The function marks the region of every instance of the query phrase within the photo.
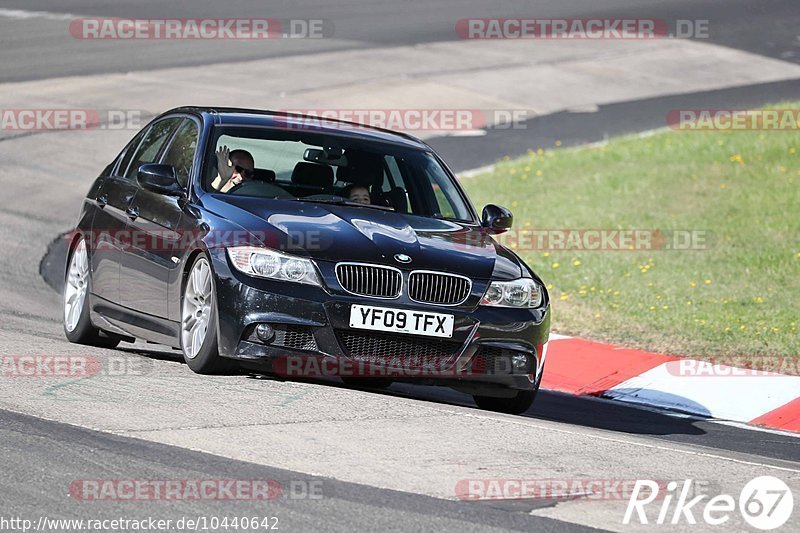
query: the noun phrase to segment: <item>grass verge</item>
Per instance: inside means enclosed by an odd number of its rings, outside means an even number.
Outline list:
[[[523,158],[499,162],[491,171],[461,181],[476,205],[495,203],[509,207],[515,213],[515,228],[506,240],[546,280],[553,303],[553,326],[559,332],[665,353],[695,357],[782,356],[797,362],[800,352],[798,329],[800,296],[800,134],[796,131],[662,131],[646,137],[632,136],[614,139],[604,145],[569,149],[532,150]],[[527,232],[548,229],[659,229],[670,238],[695,235],[694,250],[575,250],[536,242]],[[778,109],[798,109],[800,101],[771,106]],[[674,229],[695,232],[675,234]],[[705,231],[706,244],[699,243]]]

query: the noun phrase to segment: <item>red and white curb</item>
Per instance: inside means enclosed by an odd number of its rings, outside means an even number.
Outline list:
[[[631,349],[559,335],[551,334],[548,345],[547,366],[542,383],[542,388],[578,395],[591,395],[656,408],[675,410],[694,415],[762,426],[787,431],[800,432],[800,377],[768,372],[755,372],[724,365]]]

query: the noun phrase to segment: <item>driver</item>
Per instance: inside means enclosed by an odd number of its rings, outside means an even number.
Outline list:
[[[228,147],[223,145],[216,153],[218,174],[212,182],[212,186],[214,189],[224,193],[243,182],[253,179],[255,165],[253,156],[246,150],[238,149],[230,151]]]

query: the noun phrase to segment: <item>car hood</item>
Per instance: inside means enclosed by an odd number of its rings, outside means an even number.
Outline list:
[[[482,227],[370,208],[285,200],[268,200],[244,197],[214,195],[206,207],[237,224],[261,240],[266,246],[308,256],[319,261],[350,261],[385,264],[404,269],[424,269],[458,273],[474,279],[515,279],[524,274],[521,262],[513,253],[497,243],[488,231]],[[412,259],[409,263],[402,263],[394,257],[402,253]]]

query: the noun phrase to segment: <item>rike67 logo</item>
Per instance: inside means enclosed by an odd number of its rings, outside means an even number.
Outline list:
[[[709,498],[708,493],[689,498],[693,493],[693,480],[687,479],[680,484],[674,481],[667,483],[665,491],[660,490],[664,486],[653,480],[637,480],[627,506],[622,524],[629,525],[634,518],[641,524],[653,523],[659,525],[697,524],[699,520],[708,525],[725,527],[737,511],[751,527],[761,530],[772,530],[780,527],[786,523],[792,514],[794,502],[792,492],[787,484],[774,476],[760,476],[748,482],[741,491],[737,500],[732,495],[720,494]],[[658,499],[659,503],[651,507],[647,507]],[[652,512],[658,510],[655,520]]]

